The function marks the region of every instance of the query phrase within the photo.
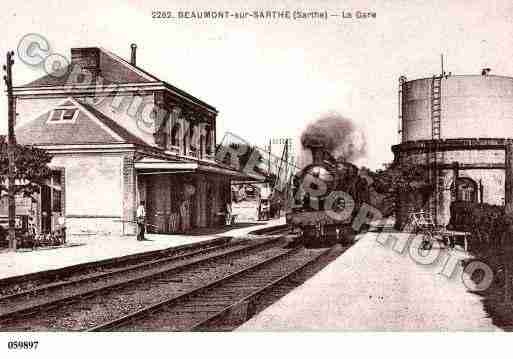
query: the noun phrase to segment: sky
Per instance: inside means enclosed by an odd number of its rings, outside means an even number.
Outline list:
[[[140,67],[218,108],[218,142],[227,130],[256,145],[267,144],[270,138],[292,138],[297,149],[300,134],[307,124],[327,112],[336,112],[354,121],[366,135],[368,146],[367,156],[358,161],[360,165],[376,168],[393,159],[390,146],[398,142],[398,77],[404,74],[409,79],[428,77],[440,72],[440,53],[445,56],[445,70],[457,74],[478,74],[483,67],[492,68],[492,74],[513,76],[513,1],[446,1],[332,1],[328,0],[310,1],[94,1],[12,1],[3,4],[0,19],[7,29],[0,36],[0,55],[3,63],[6,50],[15,50],[21,38],[28,33],[38,33],[48,40],[52,51],[70,58],[70,47],[101,46],[129,60],[131,42],[138,45],[137,63]],[[199,20],[195,19],[152,19],[152,10],[180,11],[227,11],[280,10],[326,11],[330,14],[364,11],[376,12],[376,18],[362,19],[330,17],[326,20],[250,19]],[[44,75],[42,67],[34,68],[17,61],[13,67],[15,85],[25,83]],[[4,93],[0,100],[0,131],[5,132],[7,112],[6,97]]]

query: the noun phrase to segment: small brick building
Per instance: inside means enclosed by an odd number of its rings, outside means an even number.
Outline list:
[[[211,226],[216,224],[230,199],[230,180],[246,178],[243,174],[217,162],[215,156],[217,110],[208,104],[140,69],[135,62],[135,47],[132,47],[132,60],[128,62],[103,48],[71,48],[71,62],[64,74],[49,74],[28,84],[14,88],[15,103],[17,115],[15,131],[18,143],[44,148],[54,155],[51,164],[53,176],[42,189],[33,214],[39,231],[48,231],[54,228],[59,215],[65,216],[68,233],[108,233],[118,235],[135,233],[135,210],[141,199],[146,201],[148,223],[154,231],[164,233],[183,232],[195,227]]]

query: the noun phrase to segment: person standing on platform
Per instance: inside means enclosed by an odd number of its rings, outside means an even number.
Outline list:
[[[136,212],[137,230],[137,240],[140,241],[144,240],[145,230],[145,219],[146,215],[145,206],[145,201],[141,201],[139,206],[138,207]]]
[[[225,214],[225,224],[227,225],[231,225],[232,223],[232,212],[231,203],[229,202],[226,203]]]
[[[191,217],[190,210],[190,200],[185,200],[181,203],[180,208],[180,209],[182,228],[182,232],[186,233],[188,231],[191,229],[191,220],[190,215]]]

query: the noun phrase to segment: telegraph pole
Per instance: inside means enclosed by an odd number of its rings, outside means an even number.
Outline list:
[[[10,250],[15,251],[17,246],[15,235],[15,212],[14,181],[14,154],[15,142],[14,127],[15,117],[14,102],[12,86],[12,66],[14,63],[13,57],[15,52],[9,51],[6,56],[6,64],[3,68],[6,73],[4,80],[7,86],[8,106],[8,128],[7,145],[8,167],[8,230],[9,246]]]
[[[269,176],[271,173],[271,153],[272,145],[272,141],[270,138],[269,142],[269,146],[268,151],[269,149],[268,158],[268,166]]]

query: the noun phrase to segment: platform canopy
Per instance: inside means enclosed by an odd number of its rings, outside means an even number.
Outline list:
[[[136,161],[134,165],[138,173],[142,175],[163,174],[196,173],[210,173],[223,175],[241,181],[263,181],[265,177],[261,176],[248,174],[238,171],[220,163],[209,160],[192,160],[188,161],[174,160],[166,160],[148,157],[145,157]]]

